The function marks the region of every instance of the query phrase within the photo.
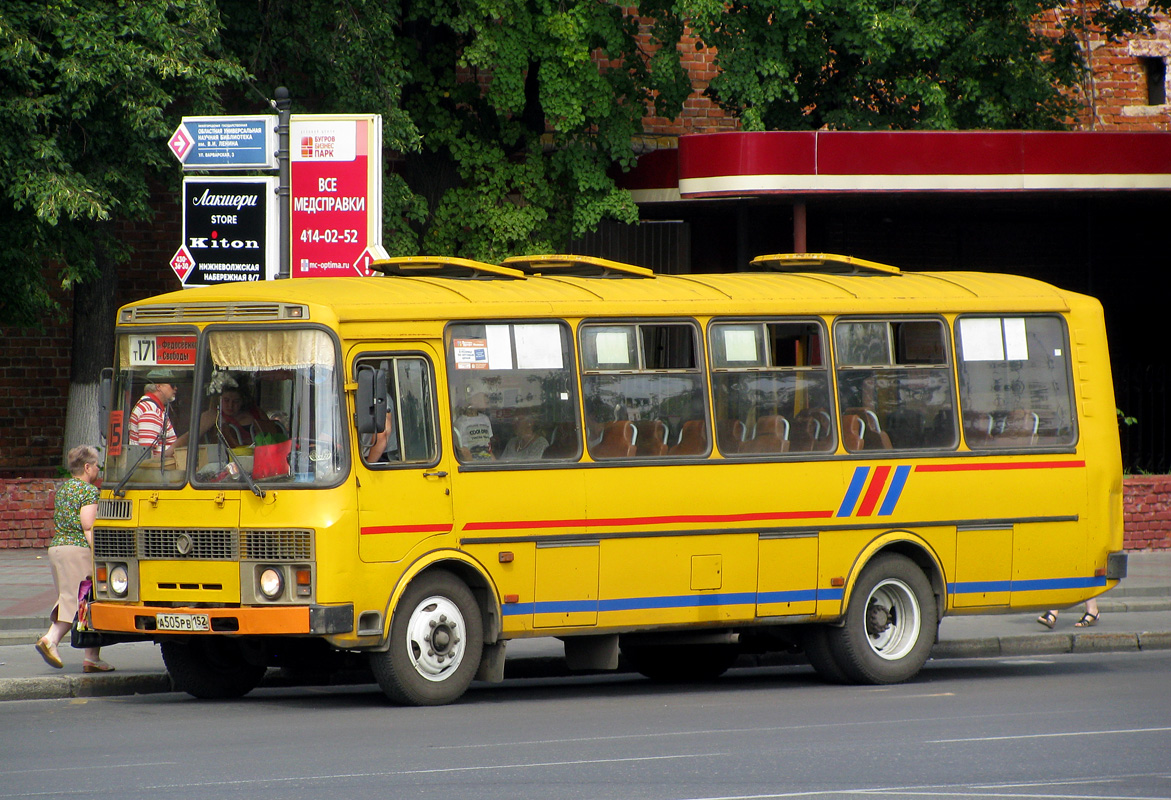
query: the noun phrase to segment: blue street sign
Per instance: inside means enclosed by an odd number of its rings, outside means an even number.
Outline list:
[[[182,162],[184,170],[251,169],[276,169],[276,137],[277,117],[273,115],[252,116],[185,117],[168,142],[169,149]]]

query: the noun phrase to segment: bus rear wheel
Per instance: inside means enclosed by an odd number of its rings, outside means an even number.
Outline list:
[[[266,666],[248,661],[243,645],[235,640],[219,636],[194,637],[187,641],[166,641],[161,643],[161,655],[175,688],[201,699],[228,699],[242,697],[259,685],[266,672]]]
[[[438,705],[454,702],[465,692],[477,672],[483,651],[483,623],[479,607],[469,588],[451,573],[440,571],[421,576],[414,581],[401,598],[392,616],[388,651],[371,654],[371,666],[380,688],[394,702],[405,705]]]
[[[938,614],[934,596],[926,576],[914,562],[902,555],[886,554],[877,557],[864,568],[851,596],[843,627],[825,627],[829,655],[848,681],[865,684],[888,684],[909,680],[918,673],[929,656],[938,625]]]

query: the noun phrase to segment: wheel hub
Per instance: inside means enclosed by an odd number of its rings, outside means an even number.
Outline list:
[[[448,598],[436,596],[421,601],[411,615],[407,628],[407,650],[409,659],[417,672],[429,681],[441,681],[457,668],[463,658],[462,635],[464,620],[457,606]]]

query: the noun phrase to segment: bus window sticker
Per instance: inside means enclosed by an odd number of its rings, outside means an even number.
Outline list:
[[[518,324],[513,326],[515,338],[518,369],[564,369],[561,330],[557,324],[543,324]]]
[[[730,328],[723,331],[724,335],[725,359],[727,363],[731,364],[736,362],[756,364],[759,360],[756,331],[751,329],[738,329]]]

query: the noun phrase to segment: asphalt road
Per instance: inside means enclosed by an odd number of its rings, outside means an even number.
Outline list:
[[[237,702],[200,702],[179,694],[64,700],[14,701],[0,704],[0,798],[319,798],[561,800],[604,798],[655,800],[806,798],[1171,798],[1171,651],[930,662],[914,683],[885,687],[846,687],[822,685],[807,666],[735,670],[713,684],[664,688],[632,675],[511,681],[496,686],[478,685],[456,706],[416,709],[389,706],[374,686],[262,689]]]

